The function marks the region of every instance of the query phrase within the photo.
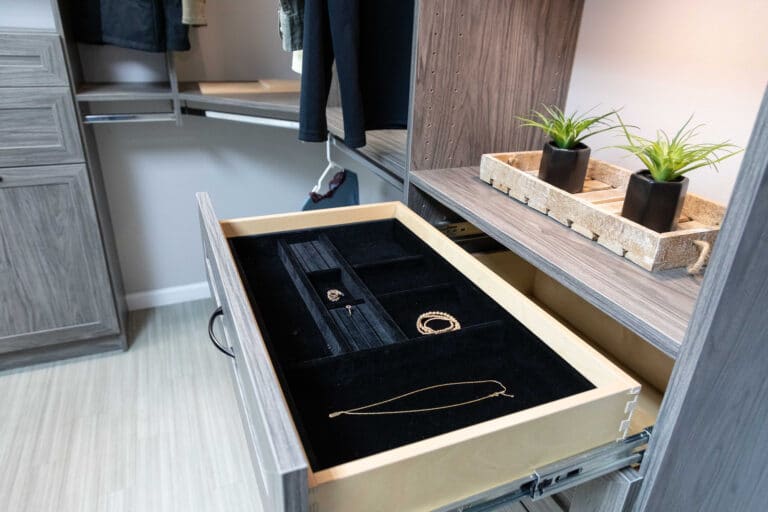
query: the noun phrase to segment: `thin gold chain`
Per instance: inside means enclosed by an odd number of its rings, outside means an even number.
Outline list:
[[[380,415],[403,414],[426,412],[441,410],[459,407],[479,402],[487,399],[502,396],[514,399],[514,395],[507,393],[507,387],[497,380],[476,380],[474,381],[465,381],[445,383],[430,386],[421,388],[390,398],[374,403],[351,409],[342,411],[333,412],[329,414],[329,418],[335,418],[342,415]],[[436,389],[454,386],[468,385],[487,384],[488,383],[496,384],[501,388],[500,390],[479,398],[454,404],[425,408],[395,411],[385,411],[363,412],[368,409],[393,402],[412,395],[431,390]]]

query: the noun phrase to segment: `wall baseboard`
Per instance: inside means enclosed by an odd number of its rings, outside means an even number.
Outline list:
[[[197,300],[208,298],[210,297],[210,290],[207,282],[203,281],[198,283],[132,293],[126,295],[127,308],[131,311]]]

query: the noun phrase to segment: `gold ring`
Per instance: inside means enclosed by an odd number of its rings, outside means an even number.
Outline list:
[[[345,295],[344,293],[337,289],[331,289],[327,290],[326,295],[327,299],[331,302],[338,302]]]

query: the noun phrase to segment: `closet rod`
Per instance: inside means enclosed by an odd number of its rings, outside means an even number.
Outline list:
[[[127,123],[154,122],[176,122],[177,116],[173,113],[132,113],[128,114],[88,114],[83,116],[83,124],[89,124]]]
[[[204,110],[184,107],[181,112],[186,115],[200,116],[208,118],[225,120],[259,125],[285,128],[295,130],[299,130],[299,123],[295,121],[250,115],[230,113],[212,110]]]

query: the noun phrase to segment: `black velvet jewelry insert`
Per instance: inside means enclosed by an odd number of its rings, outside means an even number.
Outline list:
[[[593,385],[434,251],[395,219],[316,229],[230,239],[230,245],[314,472],[319,470],[593,389]],[[453,315],[463,326],[457,332],[420,336],[415,325],[419,314],[429,311],[442,311]],[[448,383],[468,383],[427,390],[365,411],[401,411],[473,403],[441,410],[401,414],[328,416],[334,412],[351,410],[423,388]],[[344,293],[338,301],[327,299],[330,288]],[[488,395],[500,390],[500,384],[515,398]]]

